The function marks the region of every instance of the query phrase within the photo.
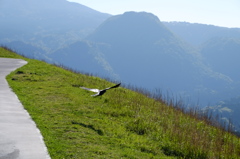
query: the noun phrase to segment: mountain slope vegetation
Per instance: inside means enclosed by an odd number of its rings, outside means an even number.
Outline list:
[[[238,59],[240,59],[240,37],[238,38],[214,38],[207,41],[201,46],[201,53],[204,59],[210,66],[211,67],[218,72],[220,72],[228,76],[233,80],[237,82],[238,81],[240,81],[240,77],[236,70],[238,70],[235,68],[240,68],[240,65]]]
[[[49,152],[52,158],[200,158],[236,158],[240,157],[240,143],[239,139],[230,133],[212,126],[205,120],[199,120],[192,114],[184,114],[180,109],[176,109],[163,103],[160,97],[158,101],[140,93],[122,87],[111,90],[99,98],[90,97],[91,93],[78,87],[83,86],[94,88],[105,88],[114,84],[97,77],[84,75],[36,60],[24,58],[4,48],[0,48],[0,57],[21,58],[29,62],[28,64],[14,71],[7,76],[7,80],[13,90],[17,95],[27,111],[28,111],[42,133]]]
[[[195,24],[184,22],[163,22],[170,30],[190,44],[196,47],[199,51],[202,57],[202,61],[210,68],[214,71],[225,75],[232,81],[228,88],[224,86],[216,86],[222,89],[223,95],[217,102],[209,103],[211,105],[211,109],[218,113],[222,115],[223,122],[231,120],[235,125],[239,132],[239,123],[240,119],[238,113],[239,102],[232,102],[238,100],[240,95],[239,74],[238,68],[240,67],[238,61],[240,54],[240,28],[229,28],[219,27],[211,25]],[[215,83],[209,81],[209,85],[213,86]]]
[[[169,91],[180,96],[186,101],[190,94],[193,101],[199,101],[199,105],[206,105],[210,102],[215,102],[222,98],[222,88],[228,88],[231,81],[223,74],[216,72],[203,63],[201,55],[198,51],[179,38],[165,26],[163,24],[157,17],[150,13],[142,12],[126,12],[124,14],[110,17],[103,23],[92,33],[86,39],[90,41],[103,44],[109,48],[103,48],[102,52],[105,58],[109,63],[115,73],[119,75],[120,79],[127,83],[129,83],[149,89],[160,88],[165,91]]]
[[[78,40],[80,40],[92,31],[106,19],[111,16],[109,14],[103,13],[97,11],[80,4],[67,1],[67,0],[1,0],[0,5],[0,24],[1,22],[0,31],[0,43],[7,45],[12,42],[19,41],[35,46],[35,47],[43,49],[42,54],[46,54],[72,43]],[[15,45],[15,49],[20,49],[21,45]]]
[[[215,38],[215,39],[220,38],[240,38],[240,28],[232,28],[220,27],[212,25],[200,24],[196,23],[180,22],[163,22],[164,25],[170,29],[170,30],[190,44],[196,47],[197,47],[209,40]]]
[[[107,77],[114,77],[114,74],[111,67],[104,57],[104,56],[98,49],[99,45],[96,44],[91,42],[83,41],[79,41],[72,44],[67,47],[60,49],[56,51],[50,55],[48,57],[52,59],[52,61],[51,62],[63,65],[70,68],[80,71],[86,72]]]

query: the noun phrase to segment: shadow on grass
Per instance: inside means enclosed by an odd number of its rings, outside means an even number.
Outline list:
[[[80,126],[90,129],[94,131],[100,135],[102,136],[104,134],[102,130],[94,128],[94,126],[92,125],[88,125],[86,124],[73,121],[72,120],[72,124],[80,125]]]

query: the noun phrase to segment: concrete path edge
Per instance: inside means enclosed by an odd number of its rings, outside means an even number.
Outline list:
[[[16,95],[11,89],[8,84],[6,80],[6,76],[11,72],[27,64],[27,62],[23,60],[19,59],[4,58],[0,58],[0,159],[50,159],[50,156],[48,152],[42,136],[39,130],[27,111],[26,111]]]

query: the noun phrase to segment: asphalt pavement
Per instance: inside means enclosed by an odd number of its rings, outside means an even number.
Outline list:
[[[39,130],[34,122],[28,113],[23,107],[21,103],[15,93],[11,89],[8,84],[6,80],[6,76],[11,72],[24,65],[28,62],[20,59],[0,58],[0,159],[50,159],[47,149],[44,143],[43,138]]]

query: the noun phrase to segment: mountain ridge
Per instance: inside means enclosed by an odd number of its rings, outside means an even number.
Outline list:
[[[111,15],[99,12],[77,3],[69,2],[65,0],[58,1],[54,0],[48,1],[44,0],[44,1],[37,0],[33,1],[29,0],[20,1],[8,0],[2,0],[0,8],[1,10],[0,17],[1,28],[0,33],[0,43],[5,44],[9,42],[16,41],[20,41],[31,44],[35,46],[40,46],[45,49],[46,47],[45,52],[49,53],[62,47],[62,45],[70,44],[75,41],[80,40],[87,34],[93,30],[103,21]]]
[[[189,93],[188,91],[193,91],[196,86],[202,91],[206,88],[201,84],[206,83],[207,79],[212,81],[217,86],[223,85],[227,78],[223,78],[224,76],[214,72],[205,65],[201,60],[201,56],[197,51],[193,49],[186,43],[180,39],[172,32],[165,27],[157,17],[152,14],[144,12],[128,12],[121,15],[110,17],[91,34],[86,39],[91,41],[104,43],[110,46],[109,49],[104,51],[105,58],[109,62],[113,69],[123,80],[133,84],[139,85],[149,89],[158,88],[169,89],[173,92],[183,90]],[[213,87],[208,84],[208,89],[216,91],[217,87]],[[124,66],[120,64],[124,62]],[[109,31],[110,28],[113,29]]]
[[[196,47],[200,46],[202,44],[208,40],[212,38],[222,37],[229,38],[229,37],[240,38],[240,28],[230,28],[222,27],[211,25],[194,23],[184,22],[163,22],[164,24],[176,34],[180,37],[186,41],[190,44]]]

